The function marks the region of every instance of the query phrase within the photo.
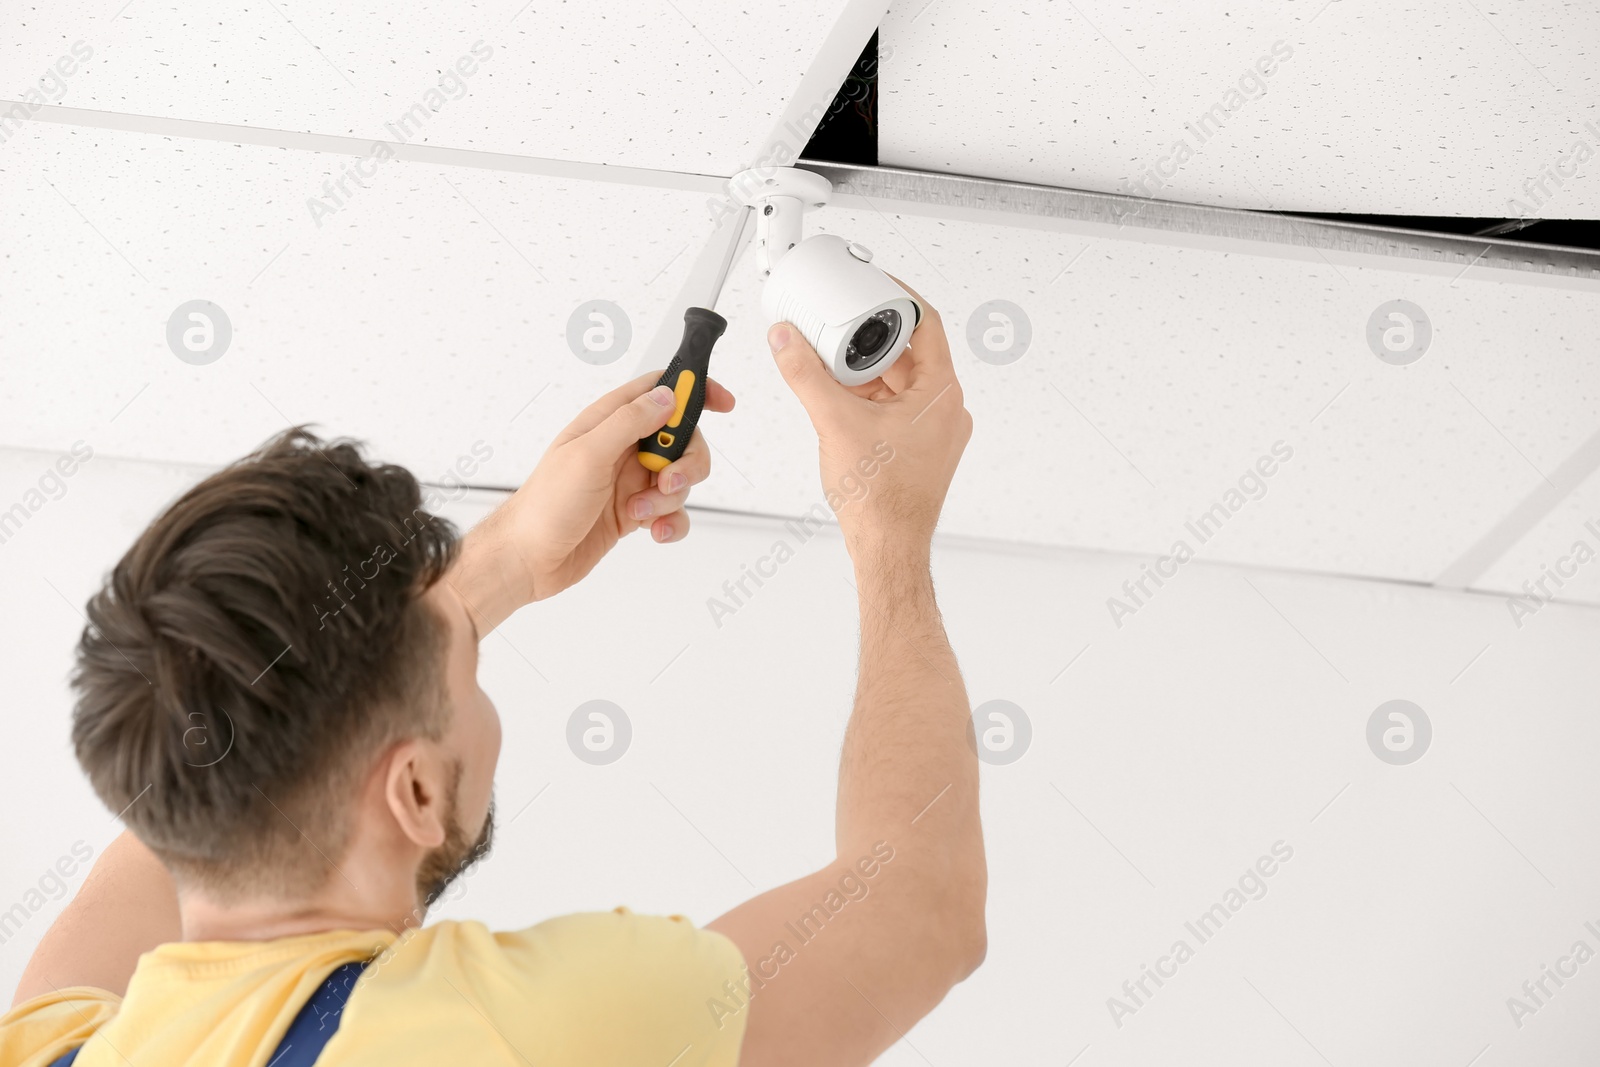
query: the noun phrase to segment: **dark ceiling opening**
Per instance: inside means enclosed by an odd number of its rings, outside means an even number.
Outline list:
[[[858,166],[878,166],[878,35],[875,31],[801,154],[802,159]]]

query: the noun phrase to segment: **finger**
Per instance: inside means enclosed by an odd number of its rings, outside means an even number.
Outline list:
[[[593,429],[623,405],[636,399],[650,389],[661,376],[662,371],[653,371],[641,375],[606,393],[583,409],[564,429],[555,442],[560,443],[577,438]]]
[[[829,419],[833,413],[845,408],[854,398],[830,373],[817,354],[798,329],[787,323],[779,322],[768,330],[768,340],[780,372],[791,389],[797,396],[815,424]]]
[[[708,377],[705,402],[705,409],[721,413],[731,411],[735,405],[735,398],[733,394],[713,378]]]
[[[902,359],[898,359],[882,374],[881,379],[890,392],[896,395],[904,392],[909,386],[913,373],[912,366]]]
[[[937,313],[937,311],[931,303],[906,282],[890,274],[889,277],[899,286],[912,296],[921,304],[925,311]]]
[[[655,519],[651,527],[653,539],[659,543],[671,543],[681,540],[687,536],[691,525],[689,516],[686,512],[680,511],[667,516]]]
[[[664,492],[673,493],[704,481],[709,475],[711,466],[711,454],[703,436],[697,428],[682,456],[661,470],[656,478],[656,486]]]
[[[641,395],[617,408],[597,425],[577,438],[574,443],[592,455],[597,462],[611,463],[619,452],[636,447],[639,439],[654,433],[666,424],[674,411],[675,398],[671,387],[660,386],[650,389]]]
[[[901,370],[899,359],[890,368],[881,375],[864,384],[855,386],[847,386],[846,389],[853,395],[869,401],[881,401],[893,398],[905,389],[909,368]]]
[[[663,371],[653,371],[641,375],[603,395],[580,412],[556,439],[557,444],[574,439],[590,431],[618,408],[642,394],[661,378]],[[735,396],[715,379],[708,378],[705,408],[719,413],[731,411],[735,405]]]
[[[890,274],[891,279],[916,298],[923,308],[923,315],[914,329],[908,349],[890,370],[905,364],[906,387],[911,388],[932,383],[941,388],[956,377],[946,334],[939,311],[910,286]]]
[[[627,513],[632,520],[642,525],[654,518],[671,514],[683,510],[690,492],[687,488],[674,493],[665,493],[657,488],[653,487],[633,495],[627,502]]]

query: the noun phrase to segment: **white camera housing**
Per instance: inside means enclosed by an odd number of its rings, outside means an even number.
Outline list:
[[[801,239],[801,219],[806,208],[824,205],[831,195],[831,185],[821,175],[791,168],[767,168],[736,175],[732,183],[743,201],[757,210],[756,255],[758,271],[766,280],[761,300],[763,314],[771,321],[788,321],[800,330],[836,379],[846,385],[860,385],[878,378],[903,354],[924,312],[920,302],[871,262],[871,251],[830,233]]]
[[[836,379],[846,386],[866,383],[880,376],[903,354],[924,311],[918,302],[881,270],[869,264],[870,252],[829,233],[808,237],[786,252],[770,272],[760,302],[766,319],[790,322],[803,334]]]

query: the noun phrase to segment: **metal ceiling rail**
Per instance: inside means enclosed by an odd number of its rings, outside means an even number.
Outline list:
[[[799,165],[827,176],[835,185],[834,207],[880,209],[886,205],[905,213],[996,225],[1029,226],[1119,239],[1311,261],[1345,255],[1361,266],[1476,279],[1483,272],[1499,272],[1496,280],[1594,291],[1600,288],[1600,253],[1549,245],[1292,217],[1283,214],[1183,204],[1133,195],[1101,193],[954,174],[842,165],[804,160]],[[279,130],[222,123],[47,105],[30,111],[30,119],[83,127],[355,156],[367,155],[379,139]],[[386,141],[397,158],[436,165],[465,166],[513,173],[726,195],[728,178],[710,175]],[[0,113],[18,102],[0,99]]]
[[[119,113],[44,104],[36,110],[19,102],[0,99],[0,116],[15,106],[30,109],[29,120],[158,136],[364,157],[372,154],[375,145],[384,144],[398,159],[442,166],[462,166],[512,173],[703,193],[712,196],[724,192],[728,179],[692,173],[400,142],[391,139],[310,133],[198,120]]]
[[[781,113],[745,169],[794,166],[826,113],[836,94],[888,12],[889,0],[847,0],[805,70]],[[683,283],[648,344],[641,349],[638,372],[669,364],[682,335],[681,309],[710,300],[702,306],[712,307],[721,293],[730,267],[753,230],[753,211],[738,201],[731,178],[720,181],[722,195],[708,203],[712,226]]]
[[[906,213],[980,223],[1064,230],[1132,240],[1301,259],[1345,255],[1358,258],[1360,266],[1459,276],[1487,271],[1514,272],[1520,277],[1499,276],[1498,280],[1600,291],[1600,253],[1556,246],[1292,217],[1277,213],[1193,205],[1130,195],[1099,193],[962,175],[808,162],[799,165],[827,176],[836,189],[831,206],[881,209],[890,205]]]

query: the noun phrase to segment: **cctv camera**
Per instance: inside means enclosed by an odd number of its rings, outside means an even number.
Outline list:
[[[766,281],[761,308],[770,321],[788,321],[800,330],[836,379],[846,385],[864,384],[882,375],[903,353],[924,312],[920,302],[870,262],[871,252],[858,244],[827,234],[801,239],[803,211],[827,204],[833,187],[822,175],[794,168],[756,168],[737,174],[731,182],[740,201],[756,209],[756,267]]]
[[[870,252],[835,235],[821,234],[804,239],[782,256],[769,274],[762,297],[762,311],[769,320],[790,322],[803,334],[836,379],[847,386],[866,383],[880,376],[902,355],[924,311],[916,299],[870,262]]]

